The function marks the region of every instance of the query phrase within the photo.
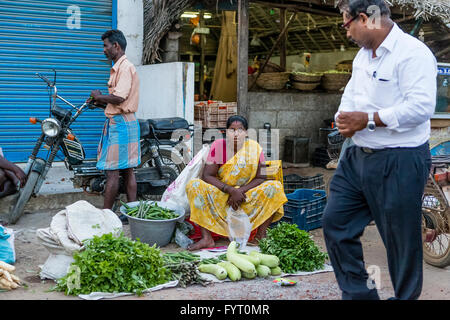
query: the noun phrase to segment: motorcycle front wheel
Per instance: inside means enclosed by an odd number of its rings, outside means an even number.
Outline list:
[[[23,189],[20,190],[17,200],[11,209],[8,221],[9,223],[14,224],[16,223],[23,213],[25,206],[29,200],[32,194],[36,184],[40,175],[38,172],[32,171],[29,175],[26,183]]]

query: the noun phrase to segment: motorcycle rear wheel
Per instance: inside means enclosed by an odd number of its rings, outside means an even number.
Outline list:
[[[163,165],[172,168],[176,172],[178,176],[185,167],[186,166],[181,157],[176,154],[172,154],[171,150],[164,149],[160,149],[160,155],[162,159],[163,163]],[[141,163],[138,167],[138,168],[150,166],[154,166],[153,159],[150,153],[147,153],[141,157]]]
[[[40,175],[38,172],[32,171],[29,175],[26,183],[23,189],[20,190],[17,200],[15,204],[10,212],[8,219],[8,223],[15,224],[19,219],[24,211],[25,206],[29,200],[32,194],[36,184]]]
[[[151,193],[153,194],[138,194],[138,199],[156,201],[160,201],[164,192],[165,192],[166,188],[167,187],[157,187],[159,188],[155,188],[154,192]],[[169,175],[169,186],[179,175],[176,170],[171,167],[167,166],[163,166],[161,171],[165,174]]]

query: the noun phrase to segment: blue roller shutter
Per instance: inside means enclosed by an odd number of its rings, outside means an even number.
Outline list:
[[[110,64],[103,54],[103,44],[100,36],[107,30],[115,27],[115,0],[80,1],[66,0],[32,0],[6,1],[0,0],[0,144],[6,157],[11,161],[22,162],[26,161],[34,146],[36,140],[40,133],[40,126],[29,124],[29,117],[46,118],[49,114],[49,96],[46,85],[42,80],[36,77],[35,72],[43,73],[51,80],[53,76],[52,69],[57,69],[57,84],[58,94],[77,106],[81,105],[93,89],[107,90],[107,83],[109,76]],[[92,159],[96,157],[96,151],[105,117],[101,110],[88,111],[79,117],[72,127],[75,133],[84,145],[87,157]],[[60,107],[71,108],[62,102],[57,102]],[[56,161],[61,160],[61,153]]]

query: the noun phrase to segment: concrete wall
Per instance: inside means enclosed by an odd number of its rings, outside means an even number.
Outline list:
[[[189,123],[193,123],[194,117],[194,63],[174,62],[172,63],[164,63],[138,66],[137,70],[140,80],[140,90],[139,109],[137,113],[138,118],[184,117]]]
[[[117,2],[117,28],[123,32],[127,40],[126,54],[129,60],[136,66],[140,81],[140,90],[139,109],[137,113],[138,118],[183,117],[191,123],[193,123],[194,80],[194,64],[178,62],[147,65],[142,65],[143,47],[143,35],[144,31],[143,26],[144,21],[143,12],[143,0],[121,0]]]
[[[290,93],[280,92],[248,92],[249,120],[249,128],[253,128],[257,130],[262,129],[265,122],[271,123],[272,129],[279,129],[279,143],[280,159],[283,159],[285,136],[298,136],[310,138],[310,158],[316,147],[321,146],[319,131],[320,128],[325,127],[323,120],[333,118],[339,106],[341,99],[341,93],[306,93],[294,92]]]
[[[136,66],[142,65],[143,43],[143,0],[121,0],[117,2],[117,28],[123,32],[127,40],[126,56]]]

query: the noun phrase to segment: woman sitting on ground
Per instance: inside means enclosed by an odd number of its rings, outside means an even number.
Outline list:
[[[255,242],[265,237],[268,226],[273,222],[280,220],[283,215],[283,204],[287,202],[281,181],[267,180],[262,169],[265,162],[262,147],[255,141],[247,138],[248,123],[246,119],[240,116],[231,116],[227,122],[226,139],[217,140],[213,142],[201,179],[193,179],[185,186],[190,205],[190,220],[200,226],[202,238],[197,242],[188,247],[189,250],[196,250],[207,247],[211,247],[215,245],[211,232],[228,237],[227,210],[230,207],[237,211],[240,207],[247,214],[252,225],[252,230],[256,229]]]

